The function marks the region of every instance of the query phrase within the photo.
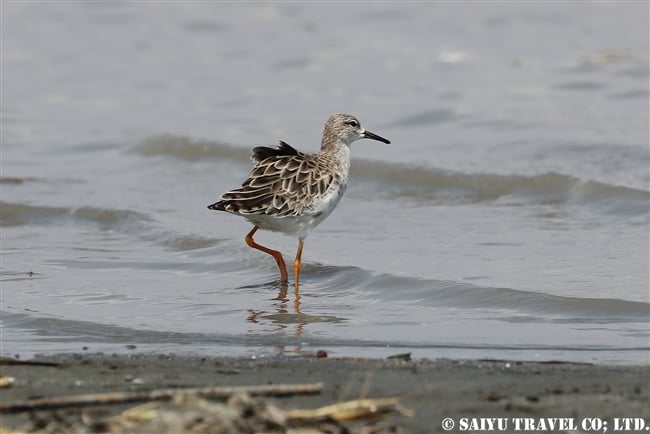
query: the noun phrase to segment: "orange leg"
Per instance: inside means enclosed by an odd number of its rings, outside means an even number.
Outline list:
[[[299,276],[301,265],[301,257],[303,246],[303,240],[299,240],[299,243],[297,252],[296,257],[294,263],[294,284],[296,288],[298,287],[299,283]]]
[[[273,256],[280,270],[282,282],[288,282],[288,274],[286,268],[286,266],[281,253],[277,251],[258,244],[253,240],[253,236],[259,228],[257,225],[246,235],[245,239],[246,243],[251,247],[259,250]]]

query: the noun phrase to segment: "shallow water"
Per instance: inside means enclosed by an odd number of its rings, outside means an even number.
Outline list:
[[[261,356],[327,349],[331,354],[377,356],[411,351],[415,357],[505,358],[647,364],[650,347],[648,119],[648,5],[639,3],[482,4],[328,4],[119,3],[3,4],[2,253],[2,354],[24,356],[65,351],[149,351]],[[373,141],[355,141],[349,187],[337,210],[306,239],[301,291],[281,285],[273,259],[246,246],[243,240],[251,225],[239,218],[205,209],[223,192],[241,183],[251,169],[250,146],[285,140],[303,151],[316,152],[324,119],[338,110],[357,114],[368,129],[393,141],[389,147]],[[293,257],[298,241],[278,234],[258,232],[256,239]]]

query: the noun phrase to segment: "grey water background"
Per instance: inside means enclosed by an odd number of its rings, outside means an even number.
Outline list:
[[[411,351],[414,357],[484,358],[581,361],[603,363],[646,363],[650,361],[648,79],[648,2],[329,3],[125,2],[2,2],[1,354],[5,355],[89,351],[121,352],[142,351],[248,356],[307,353],[323,348],[334,356],[382,356]],[[250,147],[284,140],[303,151],[316,152],[326,116],[339,111],[356,114],[366,128],[393,141],[391,146],[367,140],[353,143],[349,189],[335,212],[306,240],[301,291],[281,287],[273,258],[247,247],[242,239],[251,226],[242,219],[205,209],[223,192],[242,183],[251,168]],[[259,232],[256,239],[293,257],[298,241],[280,234]]]

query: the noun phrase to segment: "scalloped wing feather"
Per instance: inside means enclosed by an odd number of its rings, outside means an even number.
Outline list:
[[[296,150],[285,142],[281,142],[276,148],[262,147],[253,148],[253,159],[257,161],[248,178],[240,187],[223,194],[220,201],[208,207],[211,209],[220,210],[242,215],[261,214],[273,215],[280,217],[301,215],[313,206],[314,201],[326,194],[333,182],[339,181],[327,167],[328,161],[321,161],[316,154],[305,154]]]

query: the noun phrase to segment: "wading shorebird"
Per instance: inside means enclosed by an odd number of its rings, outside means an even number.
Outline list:
[[[339,113],[329,117],[324,127],[320,153],[310,154],[300,152],[281,140],[276,147],[260,146],[253,148],[251,159],[256,162],[248,178],[240,187],[224,193],[219,201],[208,206],[212,210],[225,211],[245,218],[255,226],[245,237],[246,244],[273,256],[279,268],[282,282],[289,282],[286,266],[281,253],[256,243],[252,237],[259,228],[299,237],[299,242],[294,264],[294,285],[298,287],[303,245],[307,235],[331,213],[340,200],[346,189],[350,164],[350,146],[352,142],[365,138],[391,144],[388,140],[364,129],[357,118],[351,115]]]

